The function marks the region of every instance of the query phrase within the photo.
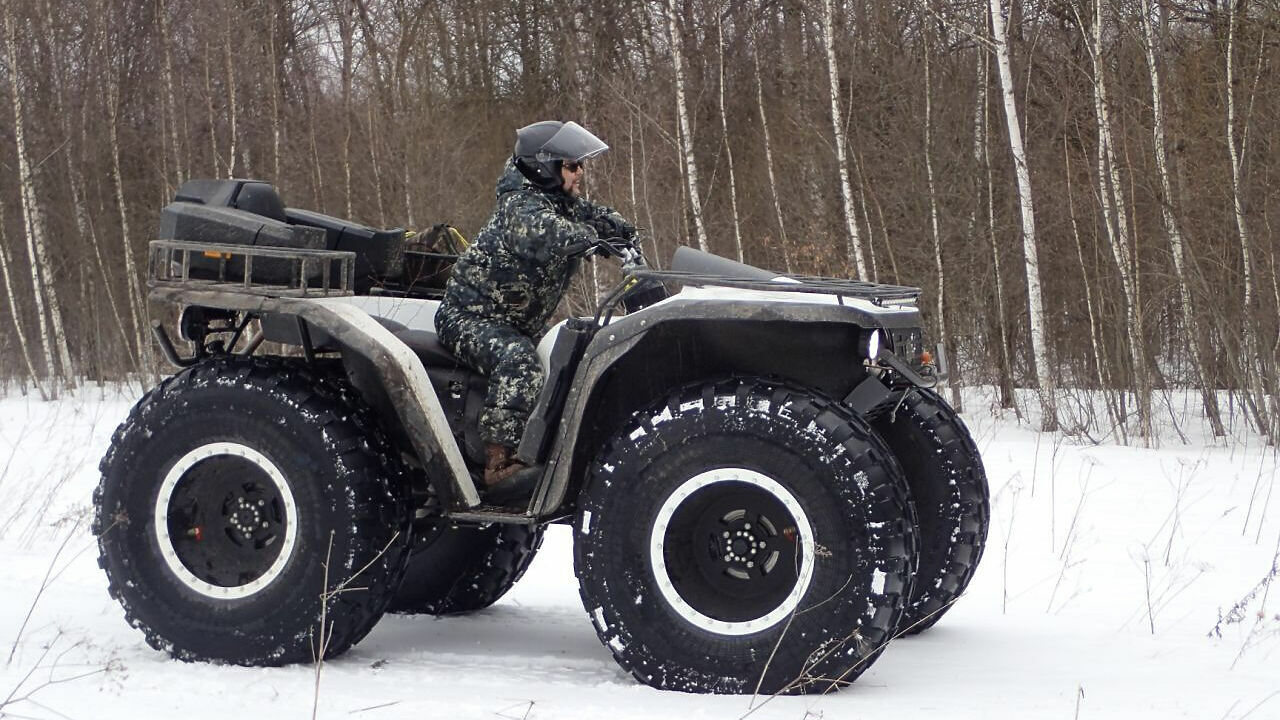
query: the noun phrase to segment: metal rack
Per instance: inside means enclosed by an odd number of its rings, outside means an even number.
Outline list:
[[[920,288],[815,276],[786,275],[784,280],[764,280],[726,277],[721,275],[643,268],[638,268],[629,273],[635,277],[665,282],[676,282],[684,285],[728,287],[774,292],[805,293],[833,295],[840,299],[848,297],[867,300],[879,306],[913,304],[922,292]]]
[[[355,252],[294,248],[266,247],[154,239],[149,245],[148,286],[152,288],[165,287],[232,292],[277,297],[328,297],[353,295]],[[285,280],[266,281],[260,276],[265,272]]]

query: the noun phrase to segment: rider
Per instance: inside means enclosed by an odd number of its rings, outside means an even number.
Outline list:
[[[575,122],[543,121],[518,129],[513,155],[496,185],[496,210],[455,266],[435,319],[440,342],[464,362],[489,377],[489,388],[480,424],[486,455],[484,478],[486,500],[499,503],[530,495],[539,475],[515,457],[516,448],[545,380],[545,372],[535,352],[536,342],[563,297],[580,262],[572,247],[604,237],[632,240],[637,229],[612,209],[581,198],[584,162],[608,150],[607,145]]]

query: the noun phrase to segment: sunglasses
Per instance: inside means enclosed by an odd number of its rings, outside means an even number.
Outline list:
[[[572,173],[575,173],[584,168],[584,164],[582,162],[574,161],[567,161],[563,163],[563,168]]]

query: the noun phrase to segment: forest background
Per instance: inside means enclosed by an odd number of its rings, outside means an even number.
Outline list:
[[[50,397],[71,384],[153,375],[163,366],[151,343],[145,285],[148,242],[156,237],[160,209],[189,177],[251,177],[275,183],[287,203],[376,225],[421,228],[446,220],[472,236],[493,208],[493,186],[519,126],[541,119],[577,119],[613,147],[588,170],[588,193],[647,228],[646,251],[658,266],[682,243],[777,270],[918,285],[929,334],[948,348],[956,385],[993,385],[1000,405],[1015,406],[1015,387],[1037,388],[1045,425],[1096,440],[1151,441],[1156,418],[1179,415],[1172,389],[1194,387],[1212,433],[1242,421],[1274,443],[1280,436],[1277,234],[1280,206],[1280,5],[1273,0],[765,0],[620,0],[615,2],[506,0],[3,0],[0,4],[0,384]],[[587,307],[618,271],[602,261],[578,280],[570,309]]]

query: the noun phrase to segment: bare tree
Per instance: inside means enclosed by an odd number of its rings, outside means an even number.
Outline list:
[[[725,101],[725,65],[723,31],[723,13],[717,17],[717,33],[719,57],[718,100],[722,130],[722,139],[726,155],[728,177],[736,255],[739,262],[744,262],[744,255],[740,225],[737,198],[737,191],[733,157],[731,144],[729,140],[729,129]]]
[[[1274,444],[1277,440],[1277,430],[1271,426],[1269,415],[1275,415],[1274,400],[1267,395],[1264,386],[1265,370],[1262,362],[1252,314],[1254,310],[1254,275],[1252,246],[1242,199],[1242,157],[1247,149],[1248,129],[1247,120],[1241,138],[1237,141],[1236,132],[1235,72],[1234,67],[1236,16],[1236,2],[1227,2],[1227,40],[1225,48],[1226,76],[1226,136],[1231,164],[1233,214],[1237,230],[1242,263],[1244,316],[1242,326],[1244,362],[1247,368],[1245,373],[1250,391],[1252,408],[1260,432],[1267,434]],[[1267,407],[1269,399],[1272,407]]]
[[[1138,417],[1139,435],[1147,445],[1153,443],[1151,389],[1145,354],[1145,330],[1139,304],[1138,265],[1134,241],[1130,234],[1127,205],[1121,183],[1120,169],[1116,159],[1102,43],[1104,18],[1101,0],[1095,0],[1090,43],[1090,55],[1093,66],[1093,96],[1098,137],[1097,152],[1097,166],[1099,193],[1107,237],[1121,280],[1125,321]]]
[[[936,299],[935,308],[939,338],[943,347],[951,347],[945,315],[945,282],[946,274],[943,261],[942,240],[939,228],[939,215],[938,200],[933,167],[932,132],[932,88],[930,55],[931,51],[928,37],[923,42],[924,72],[924,95],[925,101],[923,151],[926,170],[926,178],[929,200],[930,227],[933,243],[936,277]],[[962,408],[958,382],[954,376],[949,384],[951,402],[958,409]]]
[[[788,244],[778,187],[774,172],[773,156],[763,92],[763,85],[760,72],[758,49],[753,55],[757,93],[757,104],[761,124],[769,186],[772,198],[779,235],[778,241],[783,253],[785,271],[790,274],[793,270]]]
[[[681,145],[680,151],[684,167],[684,176],[699,248],[703,251],[709,251],[709,247],[698,188],[699,183],[689,111],[686,101],[684,68],[683,41],[675,6],[675,0],[664,0],[670,37]]]
[[[1052,430],[1057,428],[1055,388],[1048,352],[1036,236],[1035,214],[1031,183],[1013,85],[1008,39],[1000,0],[989,0],[994,45],[1003,97],[1006,125],[1010,148],[1014,160],[1021,217],[1025,272],[1028,292],[1029,317],[1034,369],[1042,405],[1042,430]]]
[[[1215,436],[1223,436],[1226,432],[1222,421],[1215,390],[1206,370],[1202,347],[1204,340],[1197,321],[1187,275],[1183,236],[1173,209],[1173,195],[1166,151],[1165,118],[1157,53],[1157,39],[1155,35],[1151,0],[1143,0],[1140,11],[1152,98],[1152,128],[1154,152],[1159,179],[1161,215],[1173,262],[1183,326],[1190,342],[1190,358],[1200,390],[1204,409]]]
[[[62,309],[59,303],[45,238],[45,222],[36,193],[36,179],[29,159],[26,143],[23,101],[24,92],[16,48],[17,29],[11,4],[5,3],[3,17],[14,123],[14,140],[18,160],[20,197],[31,272],[33,298],[36,308],[49,387],[52,394],[56,394],[56,380],[55,353],[66,379],[70,380],[72,369],[66,337],[62,323]],[[52,324],[52,338],[49,328]]]
[[[822,19],[829,83],[832,128],[836,146],[835,150],[839,176],[839,183],[848,247],[849,266],[856,270],[857,278],[864,279],[869,277],[864,256],[859,229],[856,221],[849,178],[848,162],[845,150],[846,136],[839,100],[839,76],[835,52],[833,12],[833,0],[823,0],[823,10]]]

